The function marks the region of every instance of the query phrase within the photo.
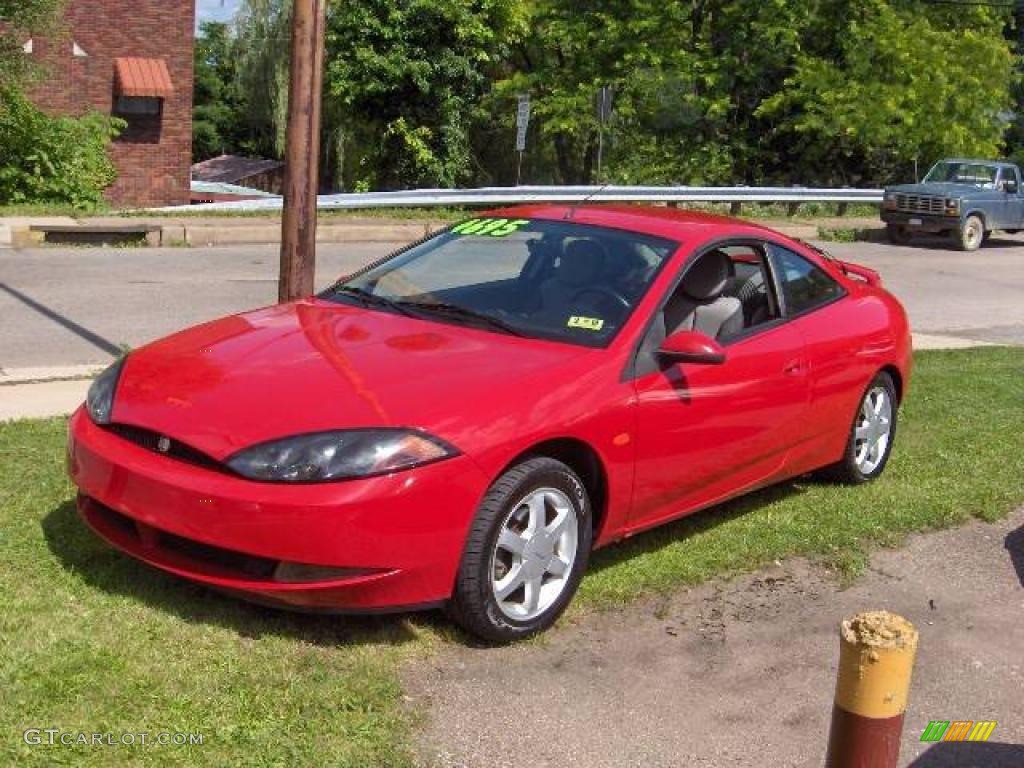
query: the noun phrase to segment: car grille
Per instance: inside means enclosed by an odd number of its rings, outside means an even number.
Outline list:
[[[116,511],[94,499],[87,497],[92,514],[130,538],[136,545],[143,546],[143,529],[148,537],[147,545],[160,551],[179,555],[192,563],[215,567],[229,573],[236,578],[271,580],[280,561],[248,554],[207,544],[146,526]]]
[[[936,214],[943,215],[945,208],[945,198],[926,195],[919,195],[896,193],[896,202],[897,210],[910,213]]]
[[[119,424],[112,424],[105,427],[111,432],[149,451],[181,461],[209,469],[224,471],[224,465],[203,453],[179,441],[167,437],[167,450],[160,450],[159,445],[163,435],[151,430],[131,425]]]

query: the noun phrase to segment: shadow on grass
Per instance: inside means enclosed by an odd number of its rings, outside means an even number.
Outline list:
[[[690,515],[676,521],[662,525],[637,535],[617,544],[606,547],[594,553],[589,566],[589,572],[598,573],[640,555],[656,552],[685,538],[714,528],[766,505],[806,492],[807,483],[819,482],[801,478],[770,486]]]
[[[78,574],[86,584],[108,594],[126,596],[191,623],[218,626],[252,639],[273,634],[327,647],[342,644],[401,644],[415,641],[422,630],[430,629],[447,640],[472,648],[489,646],[456,628],[440,611],[362,615],[304,613],[254,604],[226,595],[142,563],[114,549],[94,535],[80,519],[74,501],[69,500],[52,509],[41,522],[47,545],[65,569]],[[791,481],[760,490],[659,527],[594,553],[589,570],[594,574],[642,554],[654,552],[689,536],[709,530],[760,507],[804,492],[806,482]]]
[[[1005,537],[1004,544],[1016,572],[1019,581],[1022,587],[1024,587],[1024,525],[1011,532]],[[1020,764],[1024,766],[1024,761]]]
[[[967,768],[975,766],[979,768],[1020,768],[1024,763],[1024,746],[1015,744],[980,742],[939,742],[909,764],[907,768]]]
[[[112,548],[92,533],[79,517],[74,501],[68,500],[51,510],[42,520],[41,527],[48,546],[64,568],[78,575],[87,584],[107,594],[125,596],[190,623],[216,626],[231,630],[241,637],[256,639],[267,636],[281,636],[321,646],[377,644],[398,645],[416,641],[421,630],[432,627],[439,633],[458,640],[439,611],[369,615],[347,615],[297,612],[261,606],[228,596],[146,565]]]

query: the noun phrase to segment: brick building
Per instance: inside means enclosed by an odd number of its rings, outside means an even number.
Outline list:
[[[46,64],[46,79],[32,91],[32,99],[49,113],[78,115],[90,108],[122,118],[129,124],[112,145],[111,155],[120,175],[106,195],[115,205],[148,206],[189,203],[192,130],[193,56],[195,0],[69,0],[64,15],[63,35],[25,41],[25,52]]]

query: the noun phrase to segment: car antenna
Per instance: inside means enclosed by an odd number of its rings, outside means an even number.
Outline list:
[[[569,220],[573,218],[578,207],[587,203],[606,189],[612,184],[606,183],[592,192],[579,202],[574,204],[567,212],[563,218],[563,220]]]

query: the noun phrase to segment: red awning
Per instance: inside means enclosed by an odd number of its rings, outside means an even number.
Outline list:
[[[117,92],[120,96],[133,97],[166,98],[175,93],[166,61],[162,59],[130,58],[116,58],[114,62]]]

